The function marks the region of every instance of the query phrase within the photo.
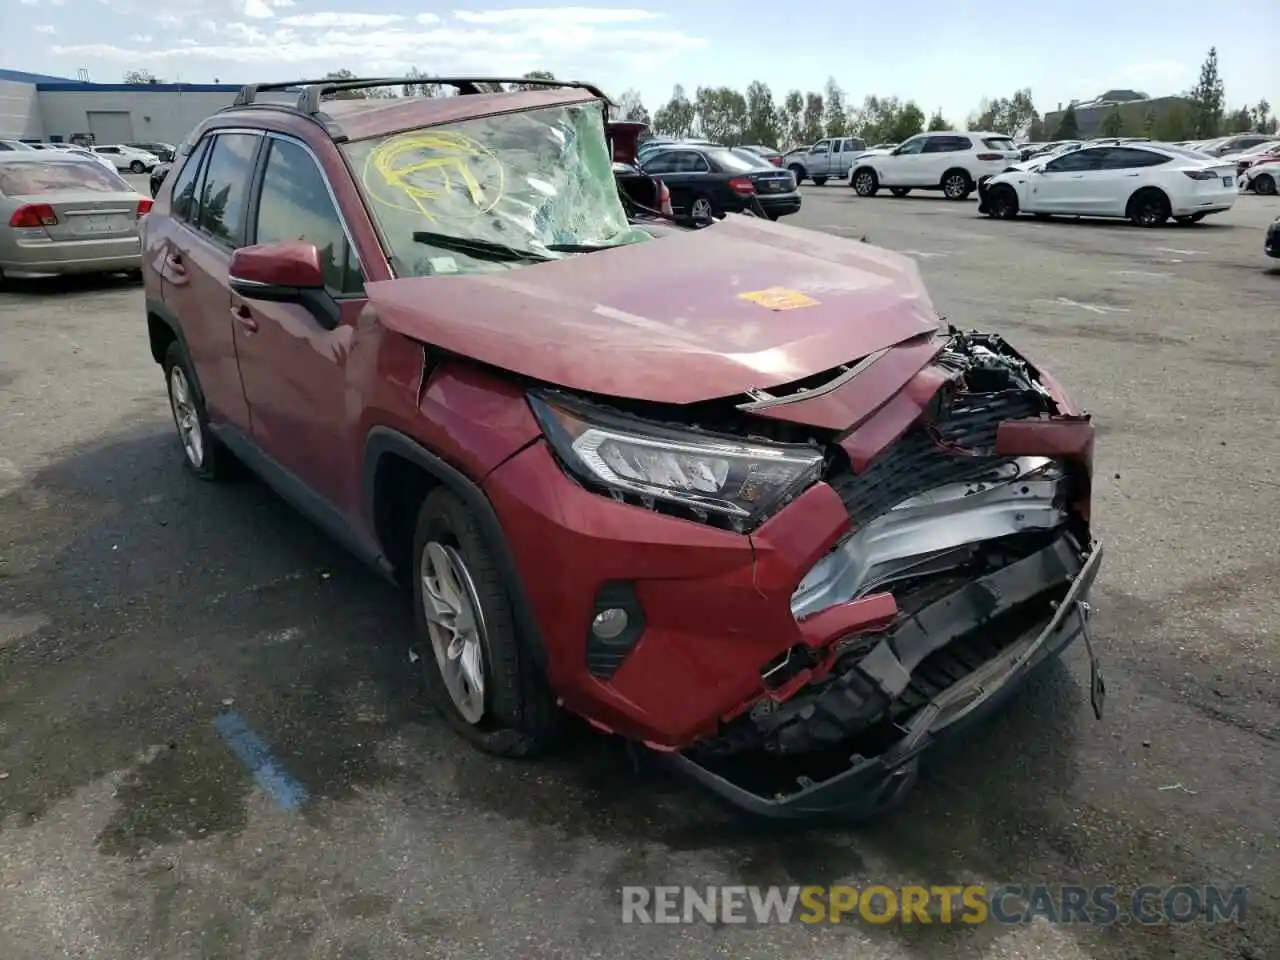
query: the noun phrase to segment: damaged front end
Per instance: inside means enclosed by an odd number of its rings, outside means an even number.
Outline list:
[[[774,816],[875,812],[902,796],[915,779],[919,756],[928,743],[992,708],[1039,664],[1083,634],[1090,649],[1092,700],[1099,716],[1104,689],[1088,635],[1088,596],[1103,553],[1088,529],[1093,430],[1088,417],[1075,411],[1055,384],[997,336],[953,332],[942,348],[899,394],[914,406],[886,402],[852,429],[833,436],[823,480],[840,495],[852,529],[800,579],[790,603],[803,640],[761,668],[761,694],[724,719],[717,734],[673,756],[686,771],[741,807]],[[754,396],[742,409],[772,418],[822,418],[802,406],[833,402],[819,387],[786,396]],[[855,608],[869,611],[860,628],[832,637],[829,625],[847,621]],[[847,387],[874,363],[842,381]]]

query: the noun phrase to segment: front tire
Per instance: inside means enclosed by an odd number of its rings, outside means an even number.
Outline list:
[[[824,176],[815,176],[813,180],[814,185],[819,187],[824,186],[828,178]]]
[[[1268,196],[1275,195],[1277,191],[1277,185],[1274,177],[1270,174],[1264,174],[1259,175],[1253,182],[1254,191],[1259,195],[1264,195]]]
[[[528,757],[543,750],[558,737],[561,716],[545,679],[518,634],[510,597],[496,557],[472,511],[449,489],[438,488],[426,496],[419,510],[414,537],[414,614],[426,689],[433,706],[462,738],[483,752],[503,757]]]
[[[198,478],[211,482],[221,482],[234,477],[236,464],[231,453],[219,443],[210,430],[205,406],[189,361],[180,343],[175,339],[167,349],[163,364],[171,410],[183,449],[185,466]]]
[[[1162,191],[1155,188],[1146,188],[1136,192],[1130,199],[1127,210],[1129,218],[1135,225],[1148,228],[1160,227],[1171,217],[1171,208],[1168,198]]]
[[[879,188],[878,178],[873,169],[863,168],[855,171],[852,180],[853,188],[858,196],[866,198],[874,197]]]
[[[805,168],[798,164],[793,164],[788,167],[788,169],[794,176],[796,184],[799,185],[805,180],[806,176]]]
[[[991,218],[1014,220],[1019,214],[1019,205],[1017,195],[1013,188],[1006,184],[997,184],[988,194],[987,205]]]

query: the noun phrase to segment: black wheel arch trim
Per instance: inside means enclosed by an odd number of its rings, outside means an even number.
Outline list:
[[[150,341],[150,317],[154,315],[170,330],[181,347],[184,354],[188,359],[189,372],[202,404],[206,401],[194,363],[190,359],[191,355],[185,335],[176,315],[159,299],[147,297],[145,301],[145,311],[148,318],[148,337]],[[164,361],[164,356],[154,357],[157,363],[162,365]]]
[[[540,628],[535,618],[521,577],[494,508],[485,493],[473,480],[405,434],[388,427],[376,426],[371,429],[366,438],[362,475],[364,520],[370,530],[375,530],[376,504],[376,480],[379,462],[387,454],[395,455],[413,463],[454,493],[471,509],[497,559],[509,592],[514,615],[522,637],[526,639],[536,664],[543,671],[547,670],[548,660]]]

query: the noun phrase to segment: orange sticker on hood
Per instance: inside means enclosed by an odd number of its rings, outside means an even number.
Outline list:
[[[780,287],[772,287],[767,289],[739,294],[739,298],[752,302],[771,310],[778,311],[796,309],[818,305],[818,301],[798,291]]]

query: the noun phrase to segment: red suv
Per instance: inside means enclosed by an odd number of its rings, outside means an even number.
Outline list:
[[[999,337],[942,326],[911,260],[876,247],[736,213],[697,230],[631,211],[613,176],[606,97],[582,83],[498,92],[486,81],[442,79],[458,96],[358,99],[349,92],[412,81],[383,79],[301,85],[296,106],[257,102],[258,84],[199,127],[181,150],[143,226],[149,344],[164,372],[188,467],[211,481],[243,463],[390,579],[411,586],[425,680],[437,708],[469,742],[495,754],[526,755],[553,742],[567,712],[647,746],[741,806],[775,816],[877,810],[906,791],[925,745],[985,712],[1037,665],[1089,630],[1087,597],[1102,555],[1089,526],[1093,425],[1052,378]],[[1104,692],[1090,643],[1095,712]]]

